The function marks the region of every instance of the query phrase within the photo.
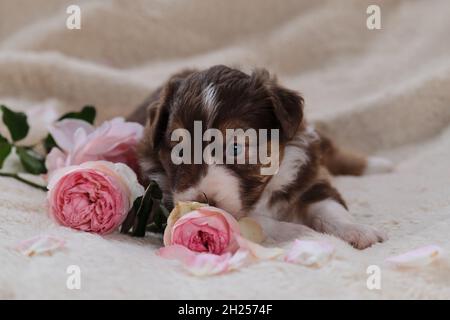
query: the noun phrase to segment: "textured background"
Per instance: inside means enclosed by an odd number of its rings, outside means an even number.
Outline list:
[[[248,71],[254,66],[265,67],[277,74],[282,83],[303,93],[306,100],[306,114],[344,145],[363,151],[387,156],[397,164],[396,171],[391,174],[358,178],[342,177],[335,179],[358,221],[386,229],[391,240],[363,251],[356,251],[338,239],[308,232],[300,226],[276,222],[267,231],[272,241],[281,244],[296,237],[329,238],[337,247],[336,257],[330,264],[318,270],[275,262],[261,263],[231,274],[203,279],[190,277],[177,266],[154,256],[154,250],[161,244],[157,238],[135,239],[116,234],[104,237],[76,232],[56,225],[46,215],[45,194],[6,178],[0,178],[0,298],[368,298],[450,298],[450,265],[448,260],[418,271],[399,272],[389,269],[382,263],[386,257],[434,242],[450,250],[450,41],[449,1],[362,1],[358,0],[310,1],[293,0],[273,1],[124,1],[0,0],[0,102],[21,110],[50,101],[62,111],[78,109],[84,104],[93,104],[98,108],[101,120],[128,113],[171,73],[186,67],[206,67],[217,63],[239,66]],[[59,235],[68,240],[67,248],[51,256],[23,257],[10,248],[17,242],[41,233]],[[66,5],[79,3],[82,10],[82,29],[77,31],[65,29]],[[370,31],[366,28],[366,7],[375,3],[382,8],[382,30]],[[366,287],[366,267],[377,263],[382,269],[382,290],[369,291]],[[82,290],[66,290],[66,266],[78,264],[82,271]]]

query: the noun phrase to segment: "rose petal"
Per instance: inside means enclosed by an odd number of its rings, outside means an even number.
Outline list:
[[[240,228],[241,235],[245,238],[253,242],[258,243],[258,244],[263,242],[265,238],[265,236],[262,228],[260,224],[255,220],[249,217],[244,217],[246,218],[243,218],[238,221]]]
[[[67,152],[71,151],[75,146],[75,132],[84,132],[84,136],[86,136],[94,131],[95,129],[92,125],[85,121],[77,119],[65,119],[54,123],[47,127],[50,133],[60,148]]]
[[[202,203],[196,202],[187,202],[179,201],[175,206],[173,210],[171,211],[167,220],[167,226],[164,232],[164,244],[167,246],[171,244],[172,229],[174,225],[178,220],[180,218],[185,214],[197,209],[202,206],[208,206]]]
[[[114,163],[107,161],[100,160],[98,161],[89,161],[82,164],[78,167],[92,169],[100,171],[116,177],[118,182],[121,183],[122,188],[128,191],[128,193],[130,204],[132,204],[136,198],[143,195],[145,191],[144,187],[139,183],[136,174],[130,167],[123,163]]]
[[[65,244],[65,240],[54,236],[46,235],[42,235],[35,237],[19,242],[15,247],[15,249],[24,255],[31,256],[46,253],[50,253],[55,250],[64,246]]]
[[[421,247],[411,251],[406,252],[406,253],[388,258],[386,262],[391,265],[398,268],[410,268],[423,267],[429,265],[437,259],[441,257],[443,253],[443,249],[436,245],[429,245],[427,246]]]
[[[227,252],[234,252],[239,248],[234,237],[235,234],[240,234],[239,225],[233,216],[222,210],[214,207],[206,206],[202,204],[194,202],[191,202],[192,207],[196,207],[195,210],[183,214],[184,210],[188,208],[188,203],[184,203],[170,214],[164,234],[164,243],[166,246],[174,244],[185,244],[183,236],[184,235],[188,236],[192,230],[193,224],[188,222],[195,222],[200,231],[202,229],[202,225],[216,229],[218,233],[226,239],[226,246],[221,246],[220,252],[213,252],[219,254]],[[193,246],[188,248],[194,250]]]
[[[215,207],[208,206],[204,207],[201,207],[197,209],[199,211],[203,213],[211,213],[211,212],[216,214],[218,213],[222,215],[226,220],[232,231],[238,234],[240,234],[240,229],[239,225],[237,221],[232,215],[225,211]]]
[[[285,261],[293,263],[296,263],[308,266],[315,266],[319,267],[323,265],[330,260],[334,252],[334,247],[329,243],[321,241],[307,240],[296,240],[291,248],[287,253],[285,257]]]
[[[76,119],[64,119],[53,124],[48,128],[64,156],[64,165],[78,165],[88,161],[104,160],[114,162],[121,162],[126,164],[138,172],[139,168],[137,161],[136,147],[143,135],[143,126],[137,123],[131,122],[127,122],[122,118],[119,117],[105,122],[97,128],[84,121]],[[49,162],[49,175],[54,167],[59,168],[53,164],[57,161],[55,154]],[[61,154],[59,154],[57,159],[61,159]]]
[[[238,269],[248,265],[249,264],[253,261],[251,253],[248,250],[244,249],[238,249],[240,250],[236,251],[234,255],[229,259],[228,264],[228,269],[229,271]]]
[[[138,123],[125,121],[125,119],[121,117],[117,117],[103,123],[89,135],[87,144],[83,148],[87,154],[107,154],[109,156],[114,157],[121,153],[130,146],[136,144],[142,137],[144,129],[142,125]]]
[[[240,249],[233,255],[229,253],[221,255],[216,255],[208,253],[200,253],[192,251],[181,245],[173,245],[161,248],[157,251],[157,255],[166,259],[179,261],[186,270],[193,275],[198,276],[203,276],[219,274],[238,269],[247,265],[252,261],[250,253],[248,250]]]
[[[132,170],[124,164],[104,161],[96,161],[92,162],[86,162],[80,165],[61,168],[52,173],[49,178],[47,198],[49,205],[49,213],[59,224],[79,230],[105,234],[112,232],[124,221],[135,199],[144,193],[144,188],[139,184],[136,176]]]
[[[197,255],[198,253],[192,251],[183,246],[179,245],[172,245],[170,246],[160,248],[156,253],[160,256],[160,257],[171,260],[176,260],[185,263],[190,259]]]
[[[121,187],[128,191],[129,201],[132,204],[136,198],[143,195],[145,191],[144,187],[138,183],[136,174],[126,165],[121,163],[113,163],[106,161],[101,160],[97,161],[89,161],[79,165],[66,166],[55,171],[49,176],[48,189],[52,190],[61,178],[66,175],[73,172],[85,169],[90,169],[102,172],[108,174],[113,174],[118,180],[122,184]]]
[[[203,276],[214,275],[224,273],[228,271],[229,261],[231,257],[230,253],[220,255],[216,255],[208,253],[200,253],[196,255],[187,259],[184,264],[184,268],[193,275],[198,276]]]
[[[62,168],[66,166],[67,155],[64,153],[58,148],[52,148],[50,152],[48,153],[45,161],[45,165],[49,173],[53,173],[54,172],[58,169]]]
[[[244,249],[249,251],[252,256],[258,259],[263,260],[269,260],[274,259],[284,254],[285,250],[281,248],[267,248],[260,245],[256,243],[254,243],[242,237],[243,236],[236,235],[236,239],[241,249]]]

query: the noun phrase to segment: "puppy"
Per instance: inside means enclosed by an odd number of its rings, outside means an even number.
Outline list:
[[[237,218],[244,216],[263,215],[286,221],[302,223],[317,231],[337,236],[359,249],[363,249],[386,239],[386,235],[375,228],[357,223],[348,212],[346,202],[330,182],[330,173],[334,175],[344,174],[353,175],[391,171],[391,165],[386,159],[368,158],[344,151],[335,146],[332,141],[315,130],[305,119],[303,113],[304,100],[298,93],[283,87],[265,70],[258,70],[249,75],[238,70],[219,65],[202,71],[188,70],[172,76],[167,83],[157,90],[128,119],[146,124],[145,135],[138,148],[142,173],[146,178],[158,182],[164,193],[165,204],[170,207],[174,202],[193,200],[210,203],[231,213]],[[223,132],[229,128],[279,129],[279,147],[275,154],[279,164],[278,172],[272,175],[261,175],[262,164],[174,164],[170,154],[175,143],[171,140],[171,133],[182,127],[192,133],[194,121],[201,121],[203,128],[217,128]],[[236,152],[236,144],[223,144],[224,152]]]

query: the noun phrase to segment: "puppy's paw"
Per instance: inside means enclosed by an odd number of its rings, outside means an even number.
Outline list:
[[[339,236],[354,247],[358,249],[364,249],[369,247],[376,243],[385,241],[388,238],[386,233],[373,227],[361,224],[353,223],[349,223],[342,226],[339,231]]]
[[[368,157],[366,167],[363,173],[363,175],[386,173],[392,172],[394,169],[394,164],[389,160],[385,158],[377,157]]]

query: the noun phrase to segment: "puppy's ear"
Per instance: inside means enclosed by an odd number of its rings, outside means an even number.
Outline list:
[[[169,80],[167,84],[162,89],[160,95],[160,99],[151,104],[148,109],[148,120],[147,125],[150,132],[151,138],[150,142],[153,150],[158,150],[160,147],[167,129],[169,118],[174,97],[176,92],[179,87],[182,80],[177,78],[174,78]]]
[[[254,72],[252,76],[256,78],[259,83],[264,85],[269,92],[273,106],[275,115],[280,123],[284,136],[288,139],[293,138],[297,131],[303,119],[303,114],[304,100],[299,93],[296,92],[283,87],[278,84],[276,78],[271,78],[267,70],[262,69]]]
[[[280,122],[282,128],[286,137],[289,139],[293,138],[297,131],[302,121],[303,117],[303,113],[304,99],[296,92],[285,88],[278,85],[275,85],[272,90],[273,96],[274,110],[275,114]]]

